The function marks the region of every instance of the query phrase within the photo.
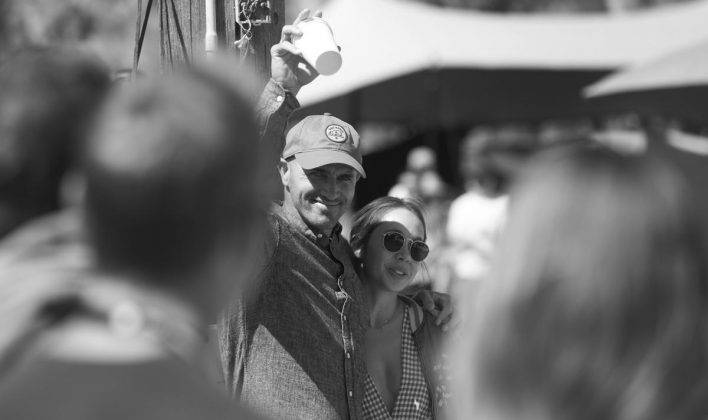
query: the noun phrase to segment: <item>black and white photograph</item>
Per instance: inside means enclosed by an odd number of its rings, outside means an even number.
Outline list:
[[[708,420],[708,0],[0,0],[0,420]]]

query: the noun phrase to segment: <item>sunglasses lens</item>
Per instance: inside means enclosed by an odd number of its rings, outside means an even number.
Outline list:
[[[425,243],[421,242],[414,242],[411,247],[410,254],[411,252],[411,258],[416,261],[419,262],[423,261],[427,256],[429,252],[429,247]]]
[[[384,240],[384,247],[390,252],[396,252],[400,250],[404,245],[405,239],[402,235],[396,232],[390,232],[385,234],[383,238]]]

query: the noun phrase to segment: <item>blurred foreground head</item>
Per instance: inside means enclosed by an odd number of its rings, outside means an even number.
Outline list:
[[[466,417],[485,419],[603,419],[607,420],[700,419],[707,413],[708,365],[705,261],[700,226],[684,183],[668,167],[641,157],[626,157],[606,150],[570,149],[539,157],[531,166],[513,195],[509,223],[496,266],[482,295],[460,355],[465,377],[458,396]]]
[[[60,209],[60,188],[63,177],[75,159],[75,151],[84,139],[97,108],[108,92],[110,84],[108,69],[94,57],[71,48],[54,47],[50,48],[29,48],[15,53],[0,65],[0,237],[28,220]]]
[[[254,241],[253,234],[262,208],[258,180],[257,132],[251,105],[225,80],[207,72],[192,70],[156,79],[145,79],[129,85],[107,104],[87,151],[85,168],[87,180],[85,208],[91,238],[101,270],[146,282],[152,286],[186,292],[206,305],[211,298],[226,294],[212,280],[226,280],[232,285],[246,257],[247,246]]]

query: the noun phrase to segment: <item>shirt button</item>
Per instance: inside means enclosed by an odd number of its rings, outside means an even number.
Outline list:
[[[276,101],[279,102],[283,102],[284,98],[282,95],[278,95],[276,98]]]
[[[352,397],[353,395],[352,391],[349,391],[348,395],[350,396],[348,397]]]
[[[346,353],[346,358],[349,359],[351,358],[351,354],[350,353]]]
[[[344,322],[345,321],[347,321],[347,317],[345,314],[343,317]]]

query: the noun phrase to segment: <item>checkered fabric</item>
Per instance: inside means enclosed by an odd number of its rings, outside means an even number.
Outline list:
[[[372,420],[406,420],[410,419],[421,420],[432,419],[430,394],[429,393],[413,338],[411,327],[408,317],[409,311],[408,306],[406,306],[403,319],[401,352],[402,368],[401,386],[394,405],[393,413],[389,413],[373,381],[369,375],[366,376],[365,391],[363,406],[364,419]]]

